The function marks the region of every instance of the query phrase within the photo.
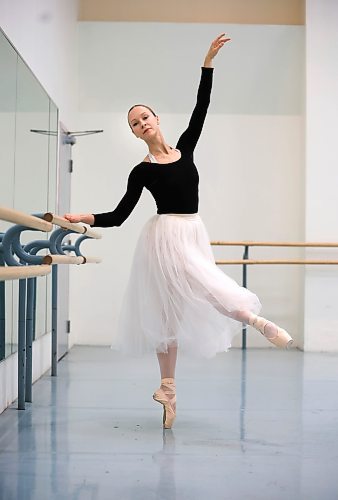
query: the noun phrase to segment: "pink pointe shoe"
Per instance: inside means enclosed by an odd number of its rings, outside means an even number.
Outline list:
[[[257,330],[264,336],[272,343],[278,347],[288,349],[292,345],[293,341],[292,337],[287,333],[287,331],[275,325],[276,329],[276,333],[275,335],[265,332],[265,328],[269,323],[273,324],[272,322],[264,318],[259,316],[253,315],[249,322],[250,326],[254,327]]]
[[[163,405],[163,425],[164,429],[171,429],[171,428],[176,417],[176,390],[174,380],[173,378],[165,378],[161,380],[161,387],[155,391],[153,395],[153,399]]]

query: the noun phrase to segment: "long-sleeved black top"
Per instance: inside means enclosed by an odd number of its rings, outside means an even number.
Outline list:
[[[179,138],[176,147],[181,153],[181,157],[176,161],[163,164],[143,161],[134,167],[129,175],[126,192],[117,207],[113,211],[99,214],[93,214],[95,219],[92,226],[103,227],[120,226],[129,216],[139,200],[144,186],[150,191],[156,202],[158,214],[174,213],[189,214],[198,212],[198,188],[199,178],[197,169],[194,163],[193,153],[201,133],[209,104],[212,85],[213,69],[202,67],[200,82],[197,95],[197,101],[189,122],[188,127]]]

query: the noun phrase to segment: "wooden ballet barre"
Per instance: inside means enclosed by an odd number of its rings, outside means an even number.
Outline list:
[[[43,264],[51,265],[60,264],[73,264],[77,265],[85,263],[84,262],[84,258],[80,256],[57,255],[53,255],[49,254],[49,255],[44,256],[42,260]]]
[[[38,217],[33,216],[7,207],[0,206],[0,219],[12,223],[29,227],[33,229],[40,230],[46,232],[52,231],[53,227],[51,223]]]
[[[45,276],[51,272],[51,267],[47,265],[31,265],[27,266],[8,266],[0,267],[0,281],[31,278],[34,277]]]
[[[332,248],[338,247],[338,242],[266,242],[244,241],[212,241],[210,245],[217,246],[256,246],[279,247],[334,247]]]
[[[102,262],[102,259],[98,257],[88,256],[90,257],[84,256],[84,264],[88,263],[89,264],[93,263],[97,264]]]
[[[245,259],[240,259],[238,260],[217,260],[214,262],[218,265],[238,265],[236,264],[242,265],[271,264],[290,264],[319,265],[338,265],[338,260],[311,260],[303,259],[305,260],[293,259],[285,259],[267,260]]]
[[[89,238],[101,239],[102,235],[96,231],[93,230],[87,227],[77,223],[71,223],[66,219],[62,217],[55,215],[50,212],[44,213],[44,220],[48,222],[59,226],[64,229],[68,229],[81,234],[86,234]]]
[[[78,265],[88,263],[100,263],[102,259],[95,257],[76,256],[66,255],[61,255],[49,254],[43,257],[43,264],[49,265],[62,264],[73,264]]]

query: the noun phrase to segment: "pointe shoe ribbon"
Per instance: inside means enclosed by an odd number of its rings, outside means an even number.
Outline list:
[[[276,335],[272,336],[266,333],[265,332],[265,328],[267,324],[272,322],[262,317],[253,315],[248,324],[260,332],[266,339],[278,347],[288,349],[292,345],[293,341],[292,337],[288,333],[287,331],[281,328],[276,325]]]
[[[175,386],[174,379],[171,378],[161,379],[161,387],[155,391],[153,395],[153,399],[163,405],[163,427],[170,430],[176,417],[176,390]]]

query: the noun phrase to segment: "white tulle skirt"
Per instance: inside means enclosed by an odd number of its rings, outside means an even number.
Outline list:
[[[212,357],[218,352],[226,351],[231,345],[232,337],[241,330],[241,323],[231,318],[238,311],[249,311],[259,313],[261,305],[256,295],[239,285],[216,266],[205,226],[198,214],[166,214],[153,216],[145,225],[137,243],[129,281],[123,302],[118,325],[118,334],[113,346],[129,354],[139,355],[149,351],[166,352],[169,346],[177,344],[179,349],[191,354],[204,357]]]

